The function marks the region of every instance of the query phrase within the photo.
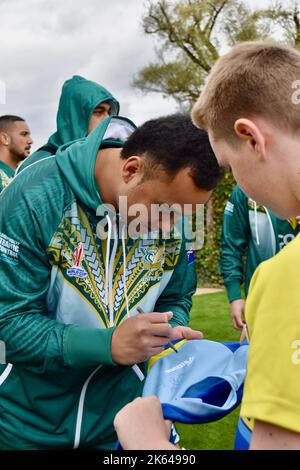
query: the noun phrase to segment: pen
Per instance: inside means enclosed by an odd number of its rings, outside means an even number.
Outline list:
[[[247,325],[245,321],[243,321],[243,327],[240,339],[240,345],[241,343],[241,346],[245,339],[248,341],[249,344],[249,334]]]
[[[170,342],[167,343],[170,348],[175,352],[178,353],[178,351],[174,345]],[[138,312],[144,314],[142,313],[146,313],[139,307],[137,307],[137,310]]]

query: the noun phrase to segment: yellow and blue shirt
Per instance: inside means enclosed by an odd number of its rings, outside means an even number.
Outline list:
[[[246,308],[246,316],[250,337],[250,351],[246,381],[241,413],[242,419],[260,420],[296,432],[300,433],[300,331],[300,300],[299,277],[300,253],[300,239],[298,235],[285,249],[269,260],[261,264],[255,273],[251,282]]]

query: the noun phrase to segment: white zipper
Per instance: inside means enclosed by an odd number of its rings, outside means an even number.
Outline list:
[[[112,289],[113,282],[112,275],[114,262],[116,254],[118,240],[117,239],[116,227],[112,223],[108,216],[107,217],[109,228],[107,244],[106,265],[105,288],[105,296],[106,304],[109,303],[110,325],[112,328],[114,325]],[[75,449],[79,448],[82,423],[83,411],[84,404],[87,388],[92,378],[103,365],[100,365],[93,371],[84,384],[81,392],[79,402],[76,422],[75,439],[73,448]],[[135,364],[131,367],[140,380],[143,381],[145,377],[139,366]],[[126,252],[124,248],[125,246],[122,239],[122,243],[124,252],[124,279],[125,291],[126,289],[126,279],[125,275],[126,257]],[[114,243],[112,252],[110,257],[109,251],[109,247],[112,231],[114,232]],[[127,293],[125,294],[128,317],[129,313]]]
[[[79,447],[81,434],[83,411],[84,404],[87,388],[91,380],[98,370],[104,366],[102,364],[99,366],[93,371],[85,382],[81,391],[78,408],[76,423],[76,429],[75,434],[74,447],[72,448],[76,449]]]
[[[14,365],[9,363],[3,372],[0,377],[0,385],[2,385],[9,375],[13,367],[13,366]]]
[[[114,239],[113,253],[110,255],[109,250],[112,231],[112,223],[109,217],[107,216],[107,218],[109,229],[108,233],[107,246],[106,262],[105,283],[105,296],[106,306],[109,300],[111,308],[109,309],[110,317],[110,323],[113,327],[113,308],[112,304],[111,295],[107,295],[110,288],[112,290],[109,273],[109,270],[112,258],[114,259],[117,246],[117,238]],[[76,449],[79,447],[81,434],[82,423],[84,403],[86,394],[87,388],[91,380],[97,372],[103,365],[101,364],[93,371],[85,382],[81,391],[78,408],[77,414],[74,445],[72,449]]]

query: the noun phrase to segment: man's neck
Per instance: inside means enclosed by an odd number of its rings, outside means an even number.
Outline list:
[[[118,210],[118,191],[117,191],[119,179],[120,165],[120,149],[116,148],[107,148],[109,149],[104,149],[99,152],[98,155],[95,166],[95,176],[101,198],[104,203],[113,205]]]
[[[6,149],[2,150],[0,150],[0,160],[3,162],[13,170],[15,171],[17,167],[19,162],[14,158],[13,157],[10,152],[6,151]]]

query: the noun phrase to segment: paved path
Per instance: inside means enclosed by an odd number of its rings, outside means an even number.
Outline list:
[[[225,290],[221,288],[197,288],[195,295],[211,294],[213,293],[222,292]]]

